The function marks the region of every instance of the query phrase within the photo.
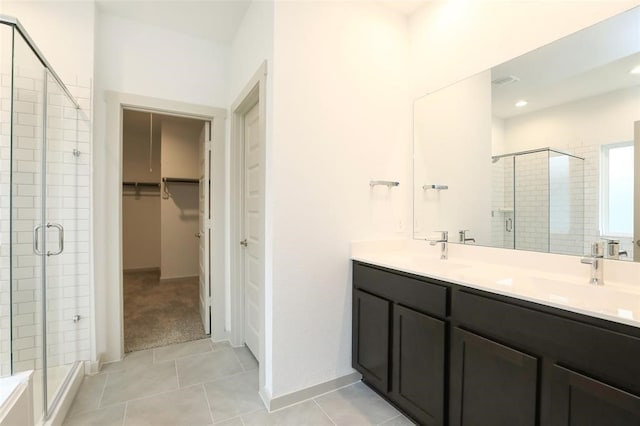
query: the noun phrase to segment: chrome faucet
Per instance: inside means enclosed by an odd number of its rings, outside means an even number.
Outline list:
[[[593,242],[591,246],[591,253],[589,257],[585,257],[581,259],[581,263],[587,264],[591,264],[591,277],[589,283],[595,285],[604,285],[603,271],[604,249],[604,244],[600,242]]]
[[[440,259],[443,260],[447,260],[448,256],[448,231],[434,231],[436,232],[440,232],[441,234],[441,238],[439,239],[431,240],[427,240],[431,246],[434,246],[439,243],[441,244],[441,252]]]
[[[626,250],[620,251],[620,240],[610,239],[605,238],[603,239],[606,243],[605,258],[612,259],[616,260],[620,258],[620,256],[628,256],[628,252]]]
[[[466,244],[467,242],[471,242],[475,243],[475,239],[473,238],[467,238],[467,232],[469,232],[469,230],[460,230],[459,233],[459,242],[463,244]]]

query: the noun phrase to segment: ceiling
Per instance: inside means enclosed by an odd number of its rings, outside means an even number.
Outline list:
[[[197,1],[185,0],[180,1],[174,0],[97,0],[96,3],[100,12],[105,12],[123,18],[153,26],[160,27],[196,37],[223,43],[231,43],[251,1],[247,0],[201,0]]]
[[[574,101],[628,87],[640,85],[640,75],[630,75],[629,71],[640,64],[640,8],[636,8],[566,37],[495,67],[491,70],[492,80],[515,75],[520,81],[492,87],[492,107],[494,115],[501,118],[507,118]],[[516,109],[515,102],[521,99],[528,100],[528,106]]]

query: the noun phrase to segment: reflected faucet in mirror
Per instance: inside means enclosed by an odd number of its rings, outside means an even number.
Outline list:
[[[460,230],[459,233],[459,242],[463,244],[466,244],[467,242],[471,242],[475,243],[476,242],[474,238],[468,238],[467,236],[467,232],[471,232],[468,230]]]
[[[625,250],[620,251],[620,241],[613,239],[605,239],[604,240],[606,243],[605,257],[608,259],[612,259],[617,260],[622,256],[628,257],[628,252]]]
[[[443,260],[447,260],[448,256],[448,231],[433,231],[441,233],[441,235],[440,239],[428,239],[429,242],[431,246],[434,246],[439,243],[441,244],[441,252],[440,259]]]

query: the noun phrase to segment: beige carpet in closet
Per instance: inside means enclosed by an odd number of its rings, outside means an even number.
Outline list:
[[[150,271],[146,272],[124,272],[124,322],[125,352],[129,352],[200,339],[206,337],[199,313],[199,293],[197,277],[173,280],[160,282],[159,271]]]

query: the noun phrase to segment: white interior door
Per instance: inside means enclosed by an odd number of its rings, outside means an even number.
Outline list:
[[[264,164],[262,164],[261,154],[262,150],[259,129],[259,105],[257,102],[244,116],[244,233],[243,245],[245,246],[243,259],[244,275],[244,329],[245,343],[259,362],[260,322],[260,297],[264,283],[261,272],[264,264],[263,252],[264,239],[263,220],[264,214],[262,205],[263,189],[262,177]]]
[[[197,235],[199,239],[199,295],[200,301],[199,306],[200,314],[206,335],[211,333],[211,296],[210,273],[210,259],[211,219],[210,215],[211,209],[210,201],[211,191],[210,173],[211,157],[211,142],[210,138],[211,130],[211,121],[204,124],[199,139],[200,164],[199,187],[199,231]]]

